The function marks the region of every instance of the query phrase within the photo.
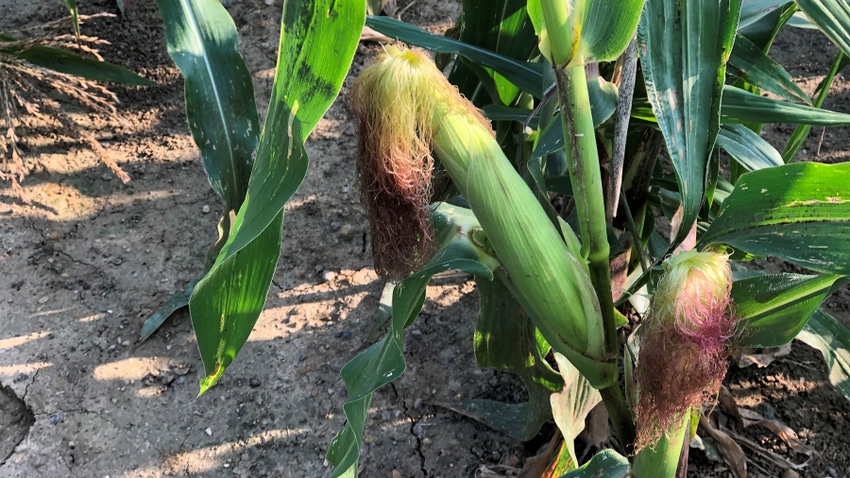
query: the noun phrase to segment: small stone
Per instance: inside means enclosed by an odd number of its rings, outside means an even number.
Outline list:
[[[212,429],[209,427],[205,429],[204,432],[205,433],[209,436],[212,436]]]
[[[262,383],[261,382],[258,378],[253,377],[249,379],[249,386],[252,388],[256,388],[260,387]]]
[[[165,371],[159,375],[159,381],[164,385],[168,385],[172,384],[175,380],[176,376],[172,373],[169,371]]]
[[[432,441],[429,437],[426,437],[422,439],[422,443],[425,445],[429,445],[433,442]]]
[[[208,205],[204,205],[203,204],[202,211],[204,214],[208,214],[210,211],[210,206]]]
[[[73,448],[72,449],[76,447],[76,445],[74,441],[69,441],[68,444],[69,448]]]
[[[49,301],[49,296],[45,296],[41,298],[38,301],[39,304],[43,304]]]
[[[348,242],[352,241],[356,232],[354,227],[347,224],[340,227],[339,231],[339,235],[341,239]]]
[[[336,277],[336,273],[329,271],[325,270],[327,271],[323,271],[322,276],[323,280],[327,282],[329,282],[333,281]]]
[[[414,409],[418,409],[421,405],[423,403],[423,399],[421,397],[417,397],[414,401],[413,407]]]

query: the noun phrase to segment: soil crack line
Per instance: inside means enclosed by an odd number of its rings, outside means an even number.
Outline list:
[[[413,416],[408,406],[406,396],[401,396],[398,392],[394,384],[389,384],[392,386],[394,393],[398,396],[400,396],[404,414],[410,422],[409,432],[415,440],[416,444],[415,449],[420,461],[420,470],[425,478],[430,476],[427,470],[425,461],[426,461],[423,451],[422,435],[424,435],[423,428],[420,424],[420,420]]]

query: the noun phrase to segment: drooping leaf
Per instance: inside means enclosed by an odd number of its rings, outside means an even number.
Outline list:
[[[11,54],[21,59],[43,68],[95,81],[111,82],[135,86],[150,86],[154,83],[121,66],[84,56],[62,49],[41,45],[32,45],[23,50],[14,47],[0,48],[0,52]],[[5,35],[0,35],[0,40],[14,42],[15,38]]]
[[[489,280],[493,279],[492,270],[497,264],[486,265],[481,260],[490,262],[470,240],[470,235],[481,230],[470,210],[442,204],[437,206],[432,214],[436,235],[440,240],[437,254],[421,271],[413,274],[395,286],[393,293],[390,329],[384,338],[359,354],[342,368],[341,374],[349,397],[343,407],[347,422],[343,428],[334,438],[328,447],[327,459],[335,468],[332,477],[357,477],[357,463],[369,406],[374,391],[399,377],[405,370],[403,330],[412,324],[424,303],[426,286],[433,274],[450,269],[457,269],[482,276]]]
[[[474,336],[474,350],[479,367],[511,371],[517,374],[524,382],[529,395],[529,401],[513,404],[483,399],[469,399],[451,403],[440,402],[436,404],[476,420],[517,440],[526,441],[534,437],[545,422],[551,418],[549,395],[563,386],[562,380],[538,352],[535,339],[535,329],[515,299],[500,281],[481,278],[476,281],[480,296],[479,313]]]
[[[812,316],[797,338],[808,345],[819,350],[823,355],[829,370],[829,378],[831,383],[850,400],[850,330],[822,309],[818,309]]]
[[[845,0],[796,0],[797,4],[804,14],[834,43],[838,46],[845,55],[850,55],[850,7]]]
[[[187,284],[182,291],[177,292],[170,296],[166,303],[156,311],[144,322],[140,332],[139,342],[144,342],[175,312],[187,306],[190,298],[195,286],[201,277],[198,277]]]
[[[771,255],[818,272],[846,275],[850,273],[850,250],[847,246],[847,239],[850,235],[850,173],[850,163],[834,164],[794,163],[743,174],[739,179],[732,194],[724,201],[723,207],[700,241],[701,245],[713,243],[727,244],[734,249],[758,256]]]
[[[788,72],[780,65],[763,53],[763,51],[746,37],[739,34],[736,38],[734,47],[729,62],[729,69],[732,74],[761,90],[768,91],[790,101],[801,101],[811,105],[811,100],[793,80]]]
[[[417,27],[386,17],[370,17],[365,21],[368,26],[388,36],[429,50],[436,53],[456,53],[474,62],[490,68],[521,89],[531,94],[537,98],[543,98],[543,83],[542,64],[521,62],[497,54],[491,51],[446,37],[433,34]]]
[[[560,392],[552,394],[550,399],[552,411],[555,422],[564,438],[566,447],[575,466],[580,462],[575,450],[575,440],[585,428],[585,420],[590,412],[603,399],[600,395],[568,360],[562,355],[555,352],[555,358],[564,381],[564,388]]]
[[[207,253],[204,274],[212,267],[214,260],[229,237],[232,220],[245,198],[254,154],[259,140],[259,121],[250,74],[238,50],[238,38],[234,23],[222,5],[214,0],[158,0],[158,6],[164,22],[168,52],[185,79],[184,90],[188,123],[202,160],[210,184],[225,203],[219,226],[220,237]],[[142,325],[141,340],[145,340],[175,311],[187,305],[196,284],[197,279],[182,291],[175,294]]]
[[[778,347],[792,341],[825,299],[840,285],[846,281],[842,276],[832,275],[813,276],[793,274],[772,274],[755,276],[734,282],[732,294],[741,332],[742,346],[749,347]]]
[[[278,62],[269,110],[261,135],[245,198],[233,222],[230,236],[222,248],[212,268],[196,286],[189,305],[194,328],[198,332],[198,344],[205,367],[206,376],[201,382],[201,393],[209,389],[232,361],[247,339],[262,309],[280,252],[283,207],[301,183],[307,171],[306,138],[339,92],[357,45],[365,16],[365,3],[354,0],[288,0],[284,5]]]
[[[741,0],[702,0],[682,2],[677,0],[648,0],[638,28],[639,54],[649,100],[667,144],[667,148],[676,173],[683,210],[682,225],[675,234],[674,245],[684,240],[702,205],[706,184],[707,163],[720,127],[719,116],[722,88],[725,76],[725,60],[731,51],[741,6]]]
[[[721,111],[721,120],[722,124],[771,123],[790,123],[826,126],[850,125],[850,115],[787,102],[754,94],[741,89],[728,85],[724,87],[723,100]]]
[[[784,164],[782,157],[776,149],[755,132],[745,126],[735,124],[731,125],[722,125],[717,140],[717,146],[723,149],[736,161],[748,171],[752,171]]]
[[[746,0],[742,3],[740,19],[739,29],[745,28],[758,21],[766,15],[788,3],[788,0]]]

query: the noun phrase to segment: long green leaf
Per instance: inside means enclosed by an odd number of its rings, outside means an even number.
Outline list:
[[[33,64],[47,69],[96,81],[119,83],[134,86],[150,86],[154,83],[121,66],[84,56],[62,49],[40,45],[33,45],[23,50],[13,48],[0,48],[2,52],[11,54]],[[4,41],[15,41],[15,38],[5,35],[0,35],[0,39]]]
[[[443,36],[436,35],[412,25],[386,17],[370,17],[365,21],[368,26],[388,36],[419,47],[425,48],[436,53],[456,53],[474,62],[490,68],[521,89],[541,99],[543,95],[543,81],[542,64],[521,62],[506,57],[485,49]]]
[[[808,345],[819,350],[823,355],[829,370],[829,378],[831,383],[850,400],[850,330],[822,309],[818,309],[812,316],[797,338]]]
[[[828,94],[833,81],[838,72],[850,63],[850,58],[839,51],[828,72],[817,88],[817,95],[812,103],[815,108],[821,108]],[[782,155],[784,162],[791,162],[794,158],[808,136],[812,125],[800,124],[795,129],[789,138]]]
[[[722,125],[717,140],[717,146],[725,150],[730,156],[747,170],[752,171],[784,164],[782,157],[776,149],[755,132],[743,125]]]
[[[847,281],[842,276],[832,275],[813,276],[793,274],[773,274],[756,276],[734,282],[732,293],[742,337],[742,345],[748,347],[778,347],[793,340],[825,299],[840,285]]]
[[[365,3],[354,0],[289,0],[284,3],[278,61],[268,115],[264,125],[245,199],[233,223],[230,236],[208,274],[197,284],[189,304],[194,327],[198,334],[198,344],[207,374],[201,384],[201,394],[215,383],[244,344],[261,312],[279,254],[284,205],[302,182],[307,170],[306,138],[339,92],[357,45],[365,16]]]
[[[810,105],[811,100],[799,87],[784,68],[766,55],[761,49],[746,37],[739,34],[736,38],[734,47],[729,62],[729,72],[753,86],[762,90],[768,91],[791,101],[801,101]]]
[[[476,281],[480,297],[480,304],[474,339],[474,349],[478,366],[484,368],[493,368],[514,372],[522,378],[529,394],[529,401],[514,404],[482,399],[470,399],[452,403],[437,404],[478,421],[519,441],[529,440],[537,434],[544,423],[552,417],[549,405],[549,397],[552,391],[560,389],[563,385],[562,379],[538,353],[534,328],[516,300],[501,281],[481,278]]]
[[[157,0],[164,22],[168,52],[185,78],[185,92],[187,115],[191,132],[200,151],[205,170],[212,186],[225,202],[225,215],[237,212],[244,199],[254,153],[259,139],[259,119],[254,98],[251,77],[239,53],[236,27],[228,13],[217,0]]]
[[[789,123],[825,126],[834,126],[850,124],[850,115],[787,102],[754,94],[732,86],[725,86],[723,96],[723,104],[721,110],[721,120],[722,124],[773,123]]]
[[[841,49],[844,54],[850,55],[850,5],[844,0],[796,0],[797,4],[803,12],[815,25]]]
[[[529,60],[535,49],[535,34],[525,8],[525,0],[463,0],[463,13],[459,19],[460,32],[459,41],[487,50],[499,55],[522,62]],[[484,70],[492,82],[498,96],[492,99],[493,103],[508,105],[513,104],[521,90],[499,73],[488,68]],[[462,77],[473,72],[466,62],[455,62],[453,70],[449,75],[450,82],[460,85],[467,81]],[[472,97],[472,92],[463,92]]]
[[[667,148],[677,175],[683,210],[682,225],[676,233],[674,244],[678,244],[685,236],[696,219],[702,205],[706,184],[707,165],[720,125],[719,121],[722,87],[725,75],[725,60],[731,50],[741,6],[740,0],[648,0],[638,28],[639,51],[648,97],[667,144]]]
[[[441,238],[439,251],[423,270],[410,276],[395,286],[393,293],[391,322],[387,336],[358,355],[342,368],[341,374],[349,397],[343,407],[347,422],[328,447],[327,459],[335,468],[332,478],[343,476],[357,476],[357,463],[369,406],[374,391],[399,377],[405,370],[403,330],[412,324],[424,302],[426,286],[433,274],[450,269],[458,269],[493,280],[492,269],[498,266],[494,263],[485,266],[483,253],[470,241],[471,235],[481,230],[470,210],[441,204],[434,211],[432,215],[437,237]]]
[[[721,243],[757,256],[773,255],[792,263],[820,272],[846,275],[850,274],[850,249],[847,245],[847,239],[850,235],[850,173],[850,163],[828,165],[812,163],[795,163],[747,173],[740,177],[731,195],[726,199],[718,216],[700,240],[700,244]]]

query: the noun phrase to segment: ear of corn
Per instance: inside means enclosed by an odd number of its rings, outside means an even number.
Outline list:
[[[389,47],[376,64],[368,69],[357,81],[375,82],[377,90],[384,82],[393,85],[394,96],[390,102],[408,101],[407,95],[428,94],[433,100],[428,122],[415,125],[416,131],[428,138],[455,184],[468,200],[505,272],[505,281],[551,346],[570,359],[595,388],[608,387],[617,380],[616,361],[605,353],[603,325],[598,303],[584,264],[571,252],[533,194],[502,152],[487,123],[477,110],[450,85],[427,57],[417,52],[405,52]],[[384,106],[375,101],[388,95],[376,94],[371,97],[367,106],[378,115]],[[414,99],[411,104],[426,104],[432,100]],[[410,116],[425,118],[422,112]],[[375,134],[369,131],[360,131],[364,135]],[[395,121],[390,115],[385,121]]]

